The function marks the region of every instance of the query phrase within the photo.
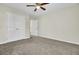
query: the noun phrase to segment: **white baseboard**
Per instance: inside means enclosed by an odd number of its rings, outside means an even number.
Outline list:
[[[42,37],[51,39],[60,41],[70,43],[74,44],[79,45],[79,42],[70,41],[61,39],[60,38],[56,38],[52,36],[53,37],[46,35],[39,34],[41,35],[38,36]]]
[[[0,42],[0,44],[5,44],[11,42],[17,41],[30,38],[31,37],[26,37],[26,38],[15,40],[7,40],[3,42]]]

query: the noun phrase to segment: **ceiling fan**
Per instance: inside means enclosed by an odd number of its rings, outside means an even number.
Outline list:
[[[43,6],[48,4],[50,3],[35,3],[35,5],[25,5],[28,7],[35,7],[34,11],[36,11],[41,8],[41,9],[45,11],[46,10]]]

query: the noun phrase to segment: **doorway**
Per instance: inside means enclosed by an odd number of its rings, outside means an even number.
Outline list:
[[[33,36],[38,36],[38,20],[36,19],[31,19],[30,22],[30,34],[31,38]]]

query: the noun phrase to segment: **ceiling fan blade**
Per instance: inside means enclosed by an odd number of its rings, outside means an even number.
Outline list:
[[[37,5],[40,3],[35,3]]]
[[[38,9],[36,8],[33,10],[36,11]]]
[[[35,5],[25,5],[28,7],[35,7]]]
[[[40,5],[45,5],[50,3],[43,3]]]
[[[45,8],[41,7],[39,7],[43,10],[47,10]]]

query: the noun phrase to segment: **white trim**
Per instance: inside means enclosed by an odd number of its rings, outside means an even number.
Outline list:
[[[42,37],[51,39],[60,41],[70,43],[74,44],[79,45],[79,42],[76,42],[65,40],[58,38],[53,37],[55,36],[50,37],[52,36],[42,35],[44,34],[39,34],[40,37]]]
[[[1,42],[0,44],[5,44],[11,42],[22,40],[24,39],[19,39],[17,40],[8,40],[4,42]],[[26,39],[31,38],[29,37],[25,37],[27,38],[23,38]]]

